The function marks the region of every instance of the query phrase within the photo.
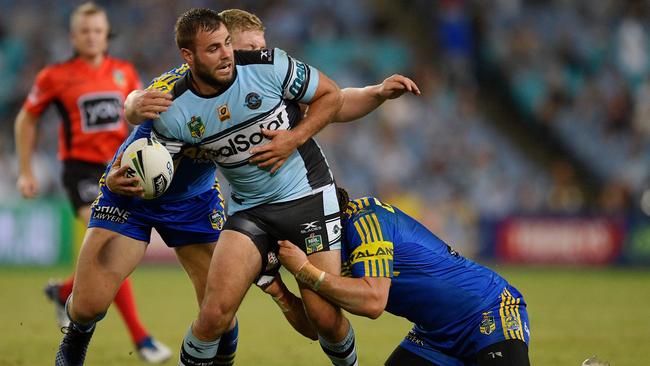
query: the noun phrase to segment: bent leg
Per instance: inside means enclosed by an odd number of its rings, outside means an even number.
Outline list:
[[[89,228],[86,233],[77,264],[73,291],[68,306],[68,313],[72,321],[81,324],[87,324],[93,321],[107,310],[124,279],[133,271],[144,255],[146,247],[145,242],[129,238],[114,232],[101,228]]]
[[[357,358],[354,333],[351,324],[344,316],[340,308],[320,296],[315,292],[303,284],[299,284],[304,306],[307,314],[312,323],[316,328],[319,334],[319,341],[323,350],[335,366],[340,366],[357,365]],[[340,258],[340,250],[329,250],[331,251],[320,252],[309,255],[310,262],[319,268],[330,273],[339,274],[341,265]]]

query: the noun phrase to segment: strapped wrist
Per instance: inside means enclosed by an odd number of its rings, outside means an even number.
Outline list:
[[[303,264],[295,275],[298,280],[312,288],[312,290],[317,291],[322,283],[323,283],[326,275],[325,272],[317,268],[308,261]]]

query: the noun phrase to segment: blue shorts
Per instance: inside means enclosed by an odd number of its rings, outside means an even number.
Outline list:
[[[443,340],[430,339],[425,330],[416,324],[406,337],[399,345],[405,349],[440,366],[474,366],[477,355],[481,350],[491,345],[507,340],[520,340],[528,344],[530,337],[530,327],[525,302],[522,295],[513,286],[507,286],[494,304],[467,321],[464,327],[457,333]]]
[[[224,203],[217,184],[213,188],[192,198],[174,202],[164,202],[150,201],[118,195],[109,191],[106,186],[102,186],[98,197],[91,206],[92,212],[88,227],[97,227],[106,229],[134,239],[149,242],[152,228],[160,234],[167,246],[176,247],[192,244],[213,243],[217,241],[225,222]]]

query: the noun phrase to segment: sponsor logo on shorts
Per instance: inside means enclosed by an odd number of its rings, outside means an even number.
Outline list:
[[[167,188],[169,182],[168,181],[164,174],[159,174],[161,175],[156,176],[153,178],[154,188],[154,197],[158,197],[164,193]]]
[[[424,346],[425,345],[423,340],[414,332],[411,329],[405,338],[406,340],[416,344],[420,346]]]
[[[272,252],[268,252],[267,257],[267,265],[265,270],[268,271],[273,269],[279,266],[279,261],[277,257],[276,253],[271,251]]]
[[[487,312],[484,312],[482,315],[483,317],[480,324],[480,331],[482,334],[489,335],[494,331],[496,330],[496,325],[494,320],[494,316],[490,315],[491,311]]]
[[[508,315],[505,319],[506,329],[509,331],[517,331],[521,328],[520,327],[519,323],[516,317],[512,315]]]
[[[309,254],[323,250],[323,243],[322,236],[320,235],[315,235],[313,232],[309,237],[305,238],[306,252],[309,256]]]
[[[200,116],[192,116],[190,121],[186,123],[192,137],[197,139],[202,137],[205,131],[205,126]]]
[[[317,231],[319,231],[323,228],[319,225],[319,221],[314,221],[310,222],[301,224],[301,228],[300,233],[302,234],[306,234]]]
[[[223,122],[231,118],[231,115],[228,107],[227,104],[221,106],[217,109],[218,115],[220,121]]]
[[[245,100],[245,104],[248,108],[253,110],[257,109],[261,106],[262,102],[262,97],[258,94],[254,92],[253,92],[246,94]]]
[[[329,243],[332,244],[337,243],[341,238],[342,229],[341,226],[340,219],[341,218],[337,217],[326,222],[326,226]]]
[[[125,223],[129,219],[130,213],[128,210],[112,206],[104,206],[94,205],[92,213],[92,219],[114,222],[121,224]]]
[[[222,211],[219,211],[215,209],[213,209],[209,216],[212,228],[215,230],[222,230],[224,225],[225,219]]]

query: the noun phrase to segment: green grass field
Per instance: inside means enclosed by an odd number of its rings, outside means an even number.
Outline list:
[[[531,360],[533,365],[576,366],[593,354],[610,361],[612,366],[638,366],[650,364],[650,271],[615,269],[582,269],[498,267],[499,271],[525,294],[531,321]],[[43,297],[42,288],[49,277],[64,277],[67,273],[66,269],[0,268],[0,325],[0,365],[51,365],[61,335],[55,323],[52,305]],[[238,314],[240,321],[240,342],[236,360],[238,365],[328,365],[317,343],[301,337],[288,326],[274,303],[257,289],[251,289]],[[184,272],[175,268],[141,267],[133,276],[140,311],[144,321],[154,335],[176,351],[183,335],[197,311],[192,290]],[[361,365],[381,365],[410,328],[409,322],[385,313],[376,321],[351,316],[356,331]],[[96,332],[90,347],[86,365],[143,365],[135,353],[117,312],[111,310]],[[285,272],[284,279],[291,279]]]

